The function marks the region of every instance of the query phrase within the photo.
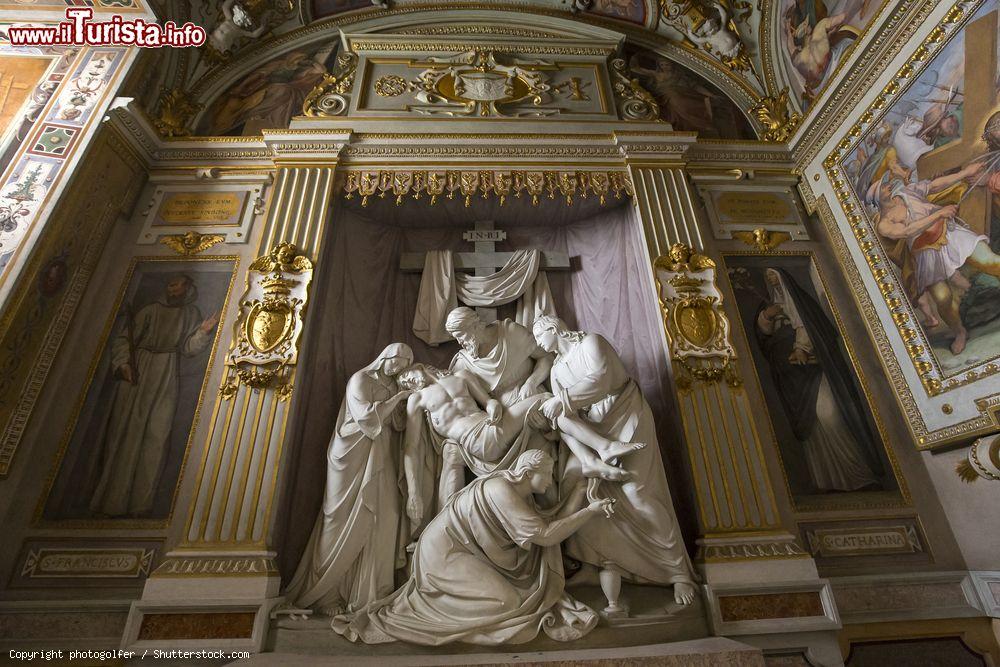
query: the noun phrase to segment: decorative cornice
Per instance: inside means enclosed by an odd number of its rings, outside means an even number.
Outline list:
[[[405,35],[434,36],[461,35],[497,35],[532,38],[564,38],[566,34],[561,34],[557,32],[505,26],[483,25],[453,25],[449,26],[431,26],[420,28],[405,29],[393,34]]]
[[[794,541],[790,540],[758,541],[742,541],[730,544],[700,544],[694,559],[699,562],[726,562],[738,560],[751,560],[785,558],[805,558],[809,557],[808,553]]]
[[[484,49],[487,44],[457,41],[451,42],[424,42],[370,41],[366,39],[354,39],[351,45],[356,51],[412,51],[417,49],[427,51],[464,52]],[[547,55],[575,55],[584,56],[588,55],[607,56],[615,53],[612,47],[581,47],[565,45],[554,46],[528,42],[510,44],[494,43],[488,45],[489,50],[495,53],[530,54]],[[379,35],[372,36],[377,39]]]
[[[273,558],[264,556],[241,557],[237,556],[168,556],[150,576],[155,578],[168,577],[189,577],[208,576],[212,577],[229,576],[245,577],[250,576],[279,576],[279,571]]]

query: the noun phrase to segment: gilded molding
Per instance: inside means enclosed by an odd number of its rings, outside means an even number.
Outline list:
[[[619,113],[622,119],[629,121],[663,122],[660,117],[660,109],[655,97],[632,75],[625,58],[615,58],[610,63],[609,72],[613,80],[613,90],[618,103]]]
[[[729,2],[714,0],[659,0],[659,10],[662,22],[682,34],[695,49],[702,50],[710,54],[733,72],[752,72],[750,57],[737,29]]]
[[[343,150],[343,156],[350,157],[381,158],[385,157],[498,158],[595,158],[620,159],[623,152],[619,147],[612,146],[576,147],[552,146],[437,146],[423,147],[347,145]]]
[[[741,108],[746,108],[760,97],[760,85],[756,87],[744,78],[736,75],[723,64],[699,48],[649,31],[645,28],[591,15],[577,14],[572,20],[626,34],[629,40],[662,53],[670,53],[669,57],[696,70],[734,97]],[[394,7],[390,10],[373,8],[325,18],[279,36],[242,52],[240,61],[249,61],[281,52],[283,48],[292,45],[304,46],[315,43],[326,34],[363,22],[392,17],[396,19],[437,9],[453,9],[455,7],[439,3],[425,3],[421,2]],[[241,69],[238,62],[230,62],[223,66],[210,70],[194,84],[192,90],[199,96],[216,88],[222,80],[229,78]],[[515,11],[521,14],[569,19],[569,15],[564,11],[528,6],[518,6]],[[462,5],[461,10],[510,12],[511,6],[499,3],[474,2]],[[427,30],[441,29],[443,34],[477,34],[474,26],[463,26],[452,33],[450,26],[442,27],[431,26]],[[411,28],[401,25],[397,34],[423,30],[424,26]],[[566,32],[544,37],[574,38],[575,33]],[[526,38],[535,36],[525,33]]]
[[[405,29],[393,34],[423,36],[480,35],[498,35],[528,38],[564,38],[565,34],[558,33],[554,31],[534,30],[525,28],[493,25],[464,25],[462,26],[433,26]]]
[[[353,39],[351,46],[357,51],[437,51],[456,52],[477,51],[483,48],[482,43],[442,42],[417,42],[377,41],[377,34],[372,41],[366,38]],[[496,44],[490,45],[489,50],[498,53],[552,55],[607,56],[615,53],[612,47],[578,47],[566,45],[553,46],[531,42],[518,42],[520,43]]]
[[[749,560],[787,558],[804,558],[809,556],[804,549],[792,540],[755,540],[755,541],[726,544],[700,544],[694,559],[699,563],[728,562],[736,560]]]

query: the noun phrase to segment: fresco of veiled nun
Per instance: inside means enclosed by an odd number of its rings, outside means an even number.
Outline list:
[[[661,118],[670,123],[676,131],[698,132],[700,137],[710,139],[741,139],[754,140],[756,136],[741,111],[720,91],[712,85],[684,67],[662,56],[646,51],[636,51],[630,55],[628,60],[630,70],[653,95],[660,107]]]
[[[254,70],[220,96],[207,112],[202,124],[202,133],[213,136],[257,134],[263,128],[286,128],[291,118],[302,113],[302,105],[310,91],[321,82],[327,71],[326,63],[331,59],[331,50],[327,48],[314,53],[296,50],[282,55]]]
[[[843,360],[833,341],[824,335],[829,323],[817,304],[797,285],[791,276],[773,268],[764,271],[769,301],[762,305],[755,324],[759,343],[770,363],[771,373],[796,436],[800,439],[813,484],[821,491],[852,491],[879,484],[861,448],[858,436],[870,441],[872,437],[865,419],[855,413],[857,398],[849,377],[842,377]],[[811,320],[812,327],[807,327],[806,322]]]
[[[885,468],[876,445],[880,440],[838,339],[837,329],[820,304],[787,269],[779,266],[762,266],[760,258],[747,258],[755,265],[730,270],[730,275],[737,294],[742,297],[740,309],[746,330],[755,343],[754,355],[761,377],[770,380],[762,384],[772,420],[780,423],[776,431],[783,455],[796,459],[796,468],[801,469],[809,482],[803,486],[812,494],[880,490],[886,489]]]

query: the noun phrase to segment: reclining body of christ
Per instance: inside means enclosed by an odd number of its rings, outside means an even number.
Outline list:
[[[428,366],[416,364],[398,375],[398,386],[413,391],[407,402],[407,420],[404,453],[404,464],[410,489],[407,512],[413,522],[420,522],[424,513],[423,503],[416,488],[412,454],[417,447],[425,413],[433,431],[440,437],[457,444],[467,455],[487,463],[497,462],[505,456],[531,417],[531,425],[547,428],[550,424],[537,409],[551,394],[541,394],[518,401],[505,409],[497,399],[491,398],[477,377],[466,371],[458,371],[454,374]],[[612,441],[602,436],[574,415],[561,414],[554,424],[563,434],[594,450],[601,457],[587,464],[586,476],[600,477],[612,481],[626,481],[630,474],[608,462],[640,449],[645,443],[625,443]],[[464,486],[464,470],[460,459],[446,457],[439,494],[442,504]]]

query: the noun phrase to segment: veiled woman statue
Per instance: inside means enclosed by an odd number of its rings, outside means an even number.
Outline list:
[[[559,543],[599,514],[611,514],[611,501],[605,498],[576,511],[584,499],[584,486],[579,486],[551,522],[535,505],[532,493],[543,494],[553,480],[553,460],[540,450],[528,450],[519,456],[512,468],[476,480],[456,494],[421,534],[414,553],[411,576],[400,589],[351,617],[341,615],[333,620],[333,629],[355,642],[377,643],[399,640],[426,645],[439,645],[459,641],[478,644],[518,644],[532,640],[540,630],[558,641],[571,641],[582,637],[598,623],[595,612],[566,594]]]
[[[400,519],[400,493],[398,487],[396,460],[399,447],[397,430],[403,426],[403,415],[395,407],[410,394],[399,390],[393,377],[413,363],[413,352],[406,344],[394,343],[385,348],[375,361],[354,374],[347,383],[346,393],[327,453],[327,479],[323,504],[300,564],[285,593],[288,603],[299,610],[313,608],[329,615],[360,609],[370,602],[389,594],[393,590]]]
[[[549,376],[553,395],[540,409],[552,421],[565,412],[577,414],[605,438],[621,442],[645,442],[647,446],[620,459],[619,465],[629,474],[624,483],[602,483],[601,490],[617,502],[613,520],[588,524],[566,541],[566,553],[579,561],[602,568],[602,587],[610,602],[607,611],[618,611],[617,596],[622,574],[637,583],[673,584],[675,603],[688,604],[694,601],[694,574],[674,513],[657,440],[652,412],[635,382],[629,377],[619,356],[609,342],[600,335],[570,330],[557,317],[541,316],[534,322],[533,333],[540,348],[557,354]],[[569,466],[562,482],[572,484],[581,464],[575,459],[585,452],[575,448],[574,467]]]

